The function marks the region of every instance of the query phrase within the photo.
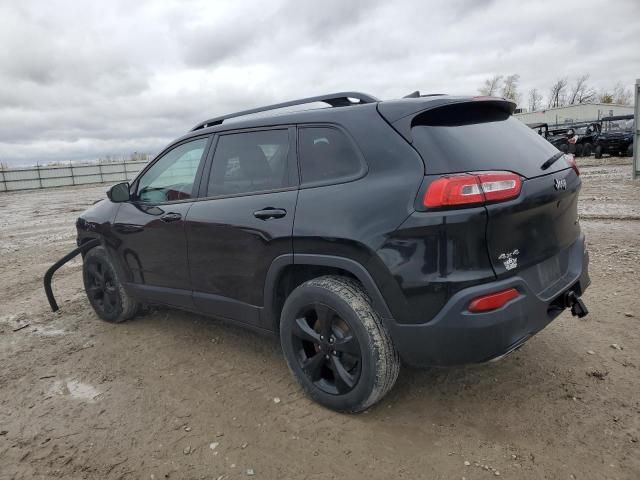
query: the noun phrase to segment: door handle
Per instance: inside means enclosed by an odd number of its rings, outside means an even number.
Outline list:
[[[255,217],[262,220],[267,220],[273,218],[281,218],[285,216],[287,212],[283,209],[268,207],[261,210],[255,211],[254,214]]]
[[[161,216],[161,220],[164,222],[168,223],[173,222],[180,220],[181,220],[182,217],[180,213],[169,212]]]

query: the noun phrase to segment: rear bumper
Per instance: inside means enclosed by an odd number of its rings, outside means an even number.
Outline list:
[[[567,249],[568,267],[564,275],[550,286],[546,286],[543,291],[536,293],[531,287],[537,283],[532,280],[536,267],[506,279],[464,289],[453,296],[433,320],[423,324],[399,324],[390,319],[387,324],[396,347],[404,362],[414,366],[446,366],[485,362],[502,356],[517,348],[545,327],[563,311],[562,298],[565,292],[572,290],[580,297],[591,282],[588,273],[588,254],[584,249],[583,236],[576,243]],[[470,301],[476,297],[508,288],[516,288],[521,295],[496,311],[482,313],[472,313],[467,310]]]

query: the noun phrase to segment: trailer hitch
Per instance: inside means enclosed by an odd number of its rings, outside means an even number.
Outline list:
[[[51,285],[53,274],[63,265],[79,254],[85,252],[90,249],[101,244],[100,239],[93,239],[81,245],[67,254],[51,266],[46,272],[44,276],[44,288],[48,301],[53,312],[56,312],[59,308],[54,296]]]
[[[577,296],[573,290],[569,290],[571,291],[566,292],[564,298],[565,305],[568,309],[570,306],[572,315],[581,318],[585,317],[589,313],[585,304],[580,297]]]

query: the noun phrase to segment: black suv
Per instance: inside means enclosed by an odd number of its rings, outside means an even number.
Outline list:
[[[360,411],[380,400],[395,383],[401,360],[411,365],[450,365],[489,361],[515,350],[568,307],[578,316],[587,314],[580,297],[590,282],[587,271],[588,256],[577,213],[580,174],[573,161],[511,115],[516,105],[503,99],[487,97],[419,96],[384,102],[366,94],[347,92],[283,103],[207,120],[167,147],[130,183],[112,186],[107,198],[86,211],[77,221],[79,251],[84,251],[84,283],[90,303],[100,318],[117,323],[134,317],[141,304],[160,304],[223,318],[261,331],[278,333],[289,368],[307,393],[318,402],[337,411]],[[330,107],[285,112],[280,108],[323,101]]]

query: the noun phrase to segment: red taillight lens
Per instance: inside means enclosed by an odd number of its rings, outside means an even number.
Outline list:
[[[472,173],[442,177],[431,183],[423,198],[423,205],[428,208],[475,204],[480,204],[486,202],[503,201],[518,197],[522,184],[521,178],[516,174],[509,172],[487,172],[485,173]]]
[[[468,309],[470,312],[477,313],[490,311],[498,309],[502,307],[508,302],[518,297],[519,295],[518,291],[514,288],[510,288],[505,290],[482,296],[476,298],[470,302]]]
[[[485,200],[480,188],[477,177],[473,175],[464,174],[440,178],[432,182],[425,194],[423,201],[424,206],[431,208],[443,206],[449,206],[466,204],[481,203]]]
[[[580,173],[574,155],[570,154],[566,154],[567,162],[579,177]]]

